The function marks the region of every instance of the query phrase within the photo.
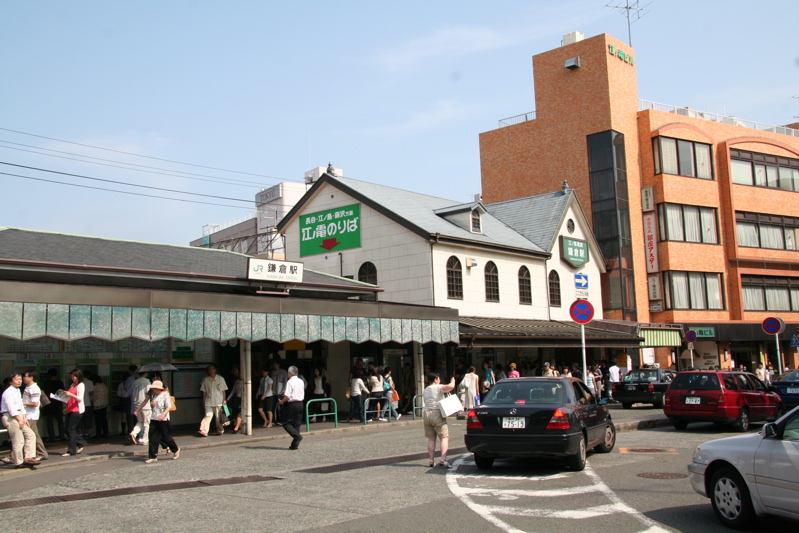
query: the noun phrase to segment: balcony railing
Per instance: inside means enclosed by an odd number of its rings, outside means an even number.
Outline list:
[[[505,127],[521,123],[532,120],[536,119],[536,114],[535,110],[530,112],[499,120],[499,128]]]
[[[639,111],[648,110],[654,110],[666,112],[688,117],[696,118],[754,129],[799,137],[799,130],[783,126],[779,126],[740,119],[734,116],[727,116],[704,112],[687,107],[681,107],[669,105],[643,100],[639,100]]]

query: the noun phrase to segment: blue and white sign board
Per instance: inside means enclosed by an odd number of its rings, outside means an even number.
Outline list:
[[[793,335],[790,343],[790,347],[799,347],[799,337],[796,336],[798,335]]]
[[[588,274],[574,274],[575,282],[575,288],[580,289],[589,289],[588,280]]]

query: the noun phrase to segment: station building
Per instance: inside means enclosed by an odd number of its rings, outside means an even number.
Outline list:
[[[586,214],[604,258],[606,271],[602,276],[604,318],[613,320],[678,324],[699,334],[692,354],[685,342],[679,349],[658,348],[655,359],[663,367],[679,361],[682,369],[693,361],[699,367],[742,365],[752,370],[757,362],[778,364],[776,338],[761,329],[762,320],[776,315],[789,326],[779,339],[780,358],[793,369],[798,365],[797,350],[789,345],[799,319],[799,195],[799,125],[777,126],[704,112],[694,108],[660,104],[638,99],[637,69],[655,75],[655,69],[637,60],[635,50],[607,34],[585,39],[578,32],[564,36],[563,46],[532,57],[536,110],[499,121],[499,128],[479,135],[483,197],[490,204],[548,192],[563,178],[578,192],[586,207]]]
[[[117,387],[130,364],[169,363],[179,370],[162,373],[162,378],[180,405],[173,418],[175,424],[199,423],[203,413],[199,388],[209,362],[215,364],[226,379],[232,366],[240,367],[248,398],[270,359],[279,359],[283,369],[292,364],[309,377],[314,366],[326,367],[339,410],[348,410],[347,379],[354,358],[392,352],[403,353],[416,370],[417,390],[421,390],[423,353],[458,344],[458,312],[454,309],[379,301],[379,286],[303,268],[302,264],[254,258],[229,251],[96,238],[0,227],[0,372],[37,370],[40,384],[53,367],[62,381],[76,367],[100,376],[109,388],[111,432],[118,431],[119,414],[114,411]],[[243,430],[249,434],[252,412],[245,412]]]
[[[277,226],[284,236],[288,260],[301,262],[313,270],[355,279],[382,287],[381,300],[429,306],[445,306],[458,310],[460,335],[457,359],[478,367],[484,361],[505,366],[510,362],[536,364],[581,362],[581,327],[570,318],[569,307],[578,297],[594,304],[597,319],[585,328],[589,361],[612,357],[617,352],[642,345],[641,331],[608,326],[602,319],[600,276],[606,265],[573,189],[561,183],[552,193],[487,205],[478,199],[465,203],[325,173]],[[428,364],[446,373],[452,370],[452,354],[438,353]]]

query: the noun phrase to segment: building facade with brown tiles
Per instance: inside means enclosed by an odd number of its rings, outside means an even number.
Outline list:
[[[500,128],[480,134],[482,193],[486,204],[539,194],[566,180],[586,203],[586,212],[606,261],[607,273],[601,278],[605,319],[681,324],[699,334],[692,354],[686,342],[680,350],[658,349],[656,359],[663,367],[680,360],[681,368],[692,363],[699,367],[744,365],[752,371],[758,362],[797,368],[797,348],[789,346],[799,322],[799,132],[796,126],[772,126],[638,99],[635,50],[607,34],[585,39],[570,33],[561,47],[533,56],[536,111],[500,121]],[[768,317],[782,318],[787,328],[778,337],[764,333],[761,322]],[[778,339],[781,359],[776,356]]]

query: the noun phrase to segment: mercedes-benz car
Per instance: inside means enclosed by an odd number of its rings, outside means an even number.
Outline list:
[[[748,529],[760,515],[771,514],[799,520],[799,408],[795,408],[776,422],[766,424],[760,433],[743,435],[710,441],[697,447],[692,461],[688,466],[689,477],[694,491],[709,498],[715,514],[722,523],[735,529]]]
[[[775,379],[771,384],[777,391],[787,409],[799,406],[799,369],[785,372]]]
[[[616,430],[604,400],[598,400],[579,378],[565,378],[533,377],[502,380],[495,385],[481,405],[469,411],[467,417],[466,448],[473,453],[476,466],[481,469],[490,469],[497,458],[525,457],[564,458],[571,469],[578,471],[585,469],[587,452],[591,449],[604,453],[610,452],[615,445]]]

